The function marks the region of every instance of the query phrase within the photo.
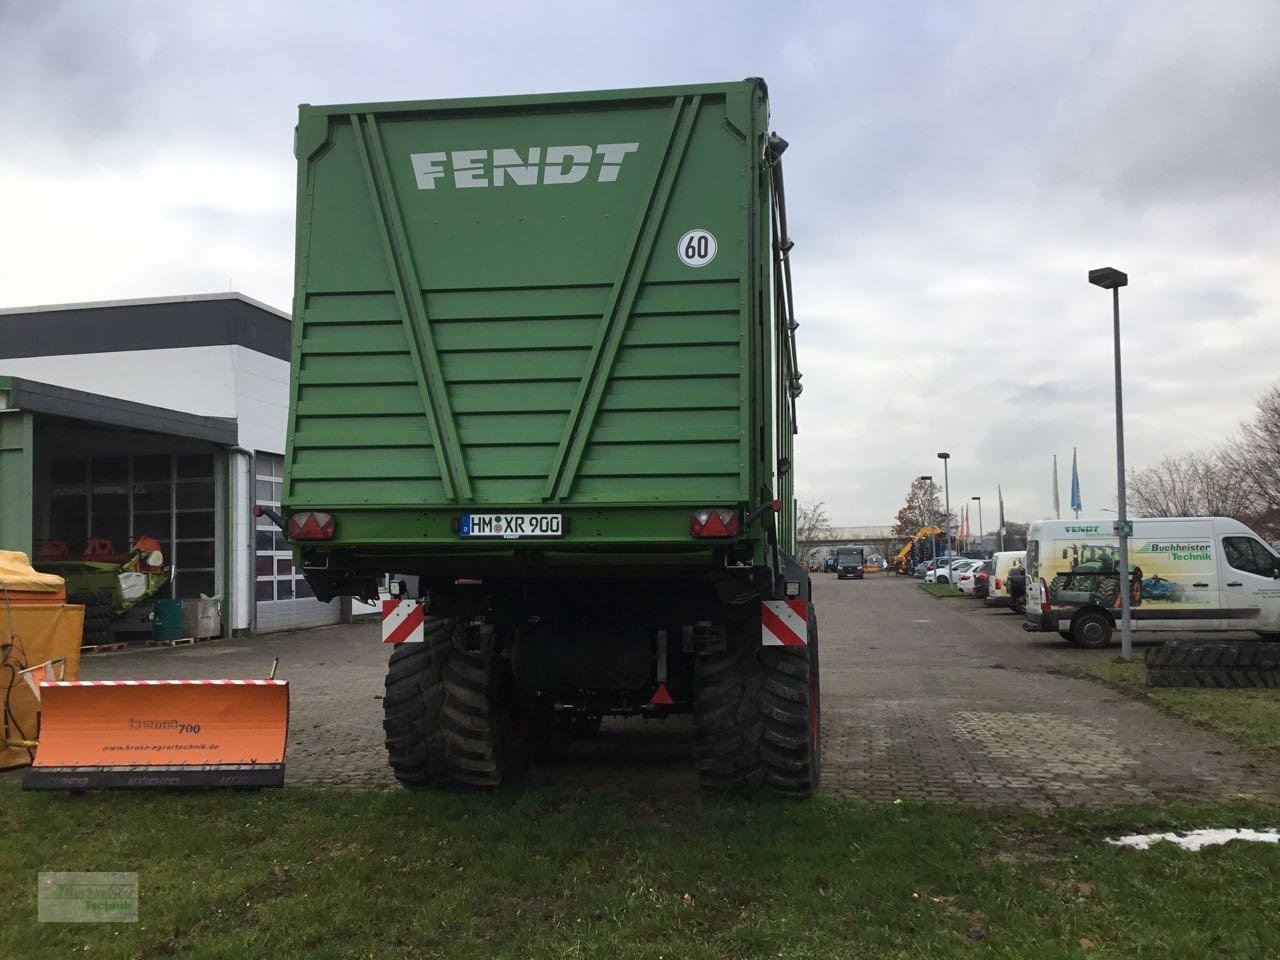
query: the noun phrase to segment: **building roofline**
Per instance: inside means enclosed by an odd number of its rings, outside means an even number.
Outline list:
[[[47,304],[23,307],[10,307],[0,308],[0,315],[6,315],[93,309],[108,307],[122,307],[219,300],[238,300],[291,321],[291,314],[237,291],[214,293],[82,302],[75,303]]]
[[[101,424],[208,441],[224,446],[237,445],[238,426],[235,419],[204,416],[166,409],[100,394],[53,385],[23,378],[0,375],[0,410],[20,410]]]

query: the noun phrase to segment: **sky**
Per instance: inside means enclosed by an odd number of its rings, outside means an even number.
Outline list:
[[[836,526],[889,523],[916,475],[942,473],[937,451],[950,451],[952,504],[981,495],[989,529],[1000,484],[1010,521],[1052,516],[1051,456],[1060,458],[1062,509],[1067,511],[1072,450],[1078,448],[1085,514],[1115,506],[1115,447],[1110,295],[1086,283],[1089,268],[1114,265],[1131,275],[1122,302],[1127,463],[1140,468],[1170,454],[1221,444],[1280,374],[1280,176],[1280,71],[1274,53],[1280,6],[1272,0],[1235,0],[1230,4],[1160,2],[668,3],[209,3],[0,0],[0,307],[235,290],[288,310],[291,301],[294,174],[292,139],[297,104],[477,96],[766,78],[774,126],[792,145],[785,158],[803,391],[796,454],[798,496],[823,503]]]

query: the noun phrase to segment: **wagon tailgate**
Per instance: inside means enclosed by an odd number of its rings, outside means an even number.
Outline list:
[[[540,102],[515,110],[512,103],[304,109],[299,131],[300,168],[297,303],[287,506],[414,506],[736,502],[748,499],[753,405],[748,304],[758,157],[747,84],[714,91],[570,103]],[[594,150],[587,174],[575,183],[547,183],[546,165],[535,170],[536,183],[495,182],[494,150],[514,150],[521,160],[545,159],[550,147],[580,145]],[[718,250],[710,263],[692,268],[678,257],[679,238],[695,227],[712,231]],[[599,145],[637,143],[608,178]],[[433,154],[426,183],[410,158]],[[454,177],[470,151],[480,169]],[[576,177],[572,159],[557,169]]]

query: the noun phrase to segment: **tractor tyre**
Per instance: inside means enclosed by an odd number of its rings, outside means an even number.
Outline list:
[[[1170,641],[1146,651],[1145,657],[1148,685],[1162,687],[1240,688],[1261,688],[1272,689],[1280,687],[1280,645],[1263,641],[1210,641]]]
[[[452,648],[451,633],[454,625],[451,620],[427,617],[424,626],[424,642],[398,644],[392,651],[385,680],[383,704],[383,725],[388,762],[397,780],[404,786],[412,788],[440,786],[448,782],[445,735],[440,726],[440,712],[445,697],[440,667]]]
[[[1088,610],[1072,616],[1071,641],[1074,645],[1087,649],[1100,649],[1109,645],[1111,640],[1112,624],[1106,615],[1098,611]]]
[[[806,798],[816,790],[821,773],[819,652],[816,615],[809,609],[806,647],[762,646],[752,630],[736,630],[726,651],[701,658],[696,665],[694,702],[695,754],[700,783],[704,788],[724,790],[766,786],[779,793]]]
[[[451,777],[456,783],[470,787],[494,788],[519,782],[528,770],[533,749],[536,718],[519,703],[509,661],[491,651],[474,653],[454,649],[442,668],[445,696],[441,712],[441,725],[446,734],[446,761]]]
[[[112,607],[114,600],[113,591],[84,591],[68,595],[66,603],[83,605],[85,609],[82,637],[82,646],[93,646],[111,643],[115,640],[112,625],[114,618]]]
[[[518,781],[528,769],[532,742],[530,717],[517,703],[507,661],[491,652],[469,653],[454,647],[452,636],[455,624],[451,618],[426,618],[423,642],[399,644],[391,655],[385,686],[383,727],[389,763],[398,781],[406,787],[496,787]]]

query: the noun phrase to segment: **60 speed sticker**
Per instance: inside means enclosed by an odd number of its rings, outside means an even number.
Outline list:
[[[699,228],[686,232],[679,240],[677,250],[678,257],[685,265],[696,268],[706,266],[714,260],[717,252],[717,243],[715,237],[707,230]]]

